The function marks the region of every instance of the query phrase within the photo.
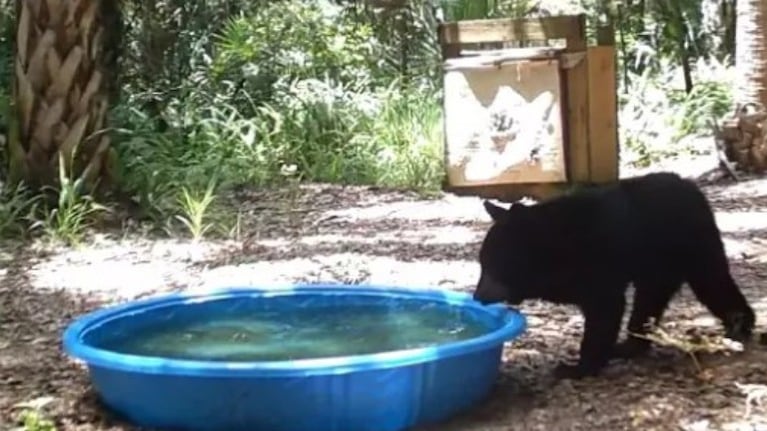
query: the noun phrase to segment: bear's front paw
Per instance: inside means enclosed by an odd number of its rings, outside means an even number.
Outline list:
[[[586,377],[595,376],[599,374],[599,370],[595,369],[592,367],[584,367],[581,363],[575,364],[559,363],[554,370],[554,377],[558,379],[570,379],[577,380]]]

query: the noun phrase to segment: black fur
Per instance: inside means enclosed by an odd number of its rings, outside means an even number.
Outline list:
[[[480,248],[481,275],[473,298],[485,303],[500,302],[518,304],[527,299],[540,299],[553,302],[578,305],[584,316],[585,328],[580,349],[580,358],[576,365],[559,364],[555,373],[560,377],[578,378],[598,374],[612,356],[630,357],[644,353],[650,346],[648,341],[631,335],[621,344],[616,344],[625,307],[625,291],[631,282],[635,288],[634,303],[628,326],[629,332],[645,334],[650,320],[659,321],[672,298],[685,281],[689,284],[697,298],[723,323],[728,337],[742,341],[751,337],[756,317],[731,275],[721,236],[712,211],[705,196],[694,183],[671,173],[658,173],[622,180],[613,185],[584,190],[530,206],[514,204],[508,210],[485,201],[485,208],[494,221]]]

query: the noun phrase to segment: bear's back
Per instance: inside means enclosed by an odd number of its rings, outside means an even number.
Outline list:
[[[622,180],[613,185],[591,188],[565,195],[528,207],[525,221],[512,227],[515,237],[526,238],[518,244],[531,260],[542,259],[566,262],[569,267],[577,265],[596,266],[622,272],[646,271],[653,267],[678,266],[677,261],[698,247],[698,236],[711,237],[712,229],[716,230],[714,219],[705,197],[695,184],[671,173],[658,173]]]

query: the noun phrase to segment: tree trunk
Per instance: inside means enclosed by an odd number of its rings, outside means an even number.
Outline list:
[[[762,173],[767,169],[767,114],[765,110],[767,106],[767,50],[764,21],[767,17],[767,0],[738,0],[736,4],[736,40],[735,44],[737,79],[735,95],[736,108],[733,117],[725,121],[722,127],[715,135],[721,163],[734,162],[736,167],[741,170]]]
[[[110,96],[114,94],[116,71],[116,48],[119,44],[120,20],[117,0],[16,0],[17,25],[9,144],[10,179],[22,180],[34,188],[57,185],[59,177],[59,157],[63,158],[67,176],[72,179],[82,178],[86,191],[93,191],[97,184],[106,185],[111,183],[115,156],[107,129],[107,118]]]
[[[737,70],[738,81],[736,85],[736,104],[756,103],[767,106],[767,47],[765,37],[767,30],[765,26],[765,19],[767,19],[767,0],[738,0],[736,4],[736,33],[735,62]]]

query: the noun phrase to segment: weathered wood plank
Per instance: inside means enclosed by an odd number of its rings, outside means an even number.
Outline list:
[[[505,202],[513,202],[526,197],[541,200],[560,195],[568,190],[572,185],[565,183],[525,183],[503,184],[468,186],[452,186],[445,183],[443,187],[444,192],[452,193],[458,196],[475,196],[486,199],[495,199]]]
[[[588,58],[566,71],[565,78],[566,110],[565,115],[568,133],[568,140],[566,146],[568,150],[568,179],[572,182],[589,182],[590,162],[589,155],[590,151],[588,137]],[[569,40],[565,52],[576,52],[585,51],[587,47],[585,38]],[[577,23],[572,25],[573,31],[579,34],[585,34],[585,16],[579,14]]]
[[[589,114],[590,167],[591,181],[597,183],[611,182],[617,179],[619,175],[617,113],[615,49],[611,46],[595,46],[589,47],[587,56],[588,60]]]
[[[438,27],[439,39],[443,45],[456,45],[471,43],[523,41],[562,39],[574,40],[579,39],[585,39],[582,24],[585,15],[567,15],[562,16],[520,19],[510,19],[466,20],[455,22],[441,23]]]

